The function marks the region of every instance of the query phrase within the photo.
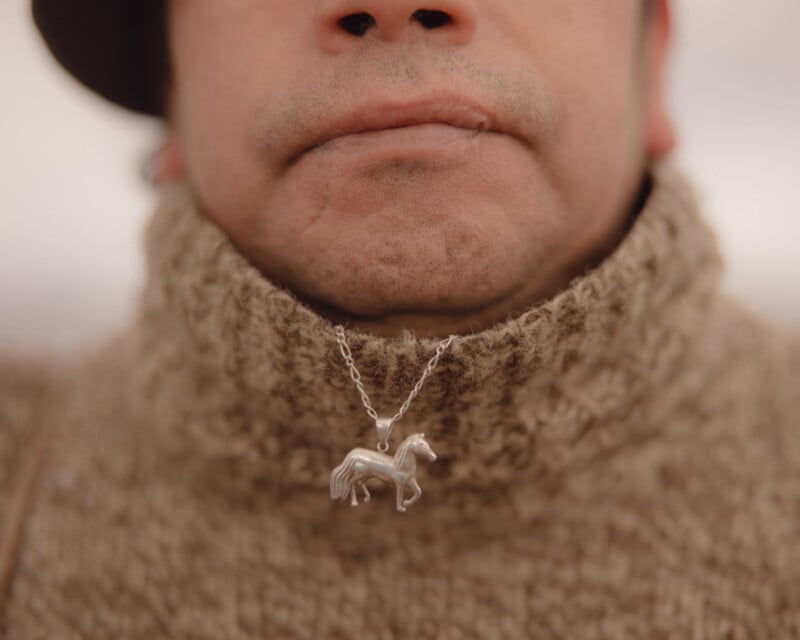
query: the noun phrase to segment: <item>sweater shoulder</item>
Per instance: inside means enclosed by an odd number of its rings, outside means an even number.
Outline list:
[[[724,351],[720,361],[725,365],[720,373],[716,386],[719,392],[728,399],[726,405],[734,409],[735,417],[750,423],[749,443],[771,437],[783,443],[781,453],[794,452],[793,465],[800,470],[800,423],[797,418],[800,413],[800,331],[764,316],[735,300],[726,299],[721,323],[713,325],[721,340],[720,344]]]
[[[4,521],[19,473],[26,458],[26,453],[33,444],[33,439],[51,408],[62,378],[60,365],[44,357],[9,355],[0,355],[0,522]]]
[[[797,391],[800,387],[800,329],[792,327],[769,318],[747,307],[736,300],[727,299],[728,319],[734,331],[734,340],[741,349],[743,355],[749,355],[753,361],[761,363],[765,375],[770,383],[778,385],[775,391]],[[795,392],[794,397],[799,397]]]

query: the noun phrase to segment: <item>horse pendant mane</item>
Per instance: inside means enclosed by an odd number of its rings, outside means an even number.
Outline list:
[[[363,448],[356,448],[349,452],[341,464],[331,472],[330,483],[330,491],[332,499],[346,500],[349,495],[352,507],[358,506],[356,484],[363,490],[364,502],[369,502],[371,495],[364,481],[372,477],[388,482],[394,482],[396,489],[396,510],[404,513],[407,507],[418,501],[422,493],[416,478],[416,457],[422,457],[430,461],[435,461],[437,457],[426,440],[424,434],[414,434],[405,439],[400,445],[393,457],[384,452]],[[406,486],[412,489],[414,495],[406,500],[404,496]]]

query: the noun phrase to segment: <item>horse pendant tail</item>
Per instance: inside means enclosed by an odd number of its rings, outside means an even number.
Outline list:
[[[402,512],[421,497],[422,492],[416,480],[416,457],[422,457],[430,461],[436,460],[436,456],[422,434],[415,434],[405,439],[398,448],[393,457],[379,451],[361,448],[353,449],[331,473],[330,480],[330,490],[331,498],[345,500],[350,497],[351,505],[355,507],[358,503],[356,487],[360,488],[364,495],[364,501],[368,502],[371,496],[365,483],[367,479],[374,477],[387,482],[393,482],[396,487],[396,509]],[[406,486],[410,487],[414,494],[410,499],[403,499]]]
[[[338,499],[345,500],[350,493],[351,489],[353,472],[356,465],[356,461],[355,457],[348,454],[344,461],[332,471],[330,479],[330,490],[331,498],[335,500]]]

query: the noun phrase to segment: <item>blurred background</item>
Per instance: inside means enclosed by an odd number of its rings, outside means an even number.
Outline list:
[[[159,142],[159,125],[103,103],[63,74],[38,40],[29,17],[28,0],[4,0],[0,6],[0,184],[0,338],[1,348],[74,351],[123,325],[130,315],[143,277],[140,232],[153,204],[153,195],[140,178],[141,160]],[[726,287],[766,314],[800,329],[800,183],[797,158],[800,142],[800,0],[674,0],[674,36],[671,78],[671,102],[680,138],[679,161],[696,180],[709,219],[716,228],[728,263]]]

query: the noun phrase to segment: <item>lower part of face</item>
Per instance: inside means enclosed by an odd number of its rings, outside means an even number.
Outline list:
[[[434,0],[423,4],[377,0],[232,0],[171,0],[170,31],[174,83],[171,89],[171,124],[204,210],[263,273],[308,301],[345,316],[375,319],[426,314],[500,319],[545,296],[571,277],[624,225],[643,176],[646,93],[642,81],[640,22],[635,1]]]

